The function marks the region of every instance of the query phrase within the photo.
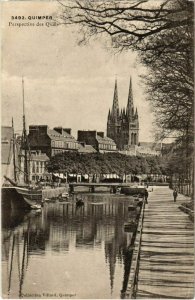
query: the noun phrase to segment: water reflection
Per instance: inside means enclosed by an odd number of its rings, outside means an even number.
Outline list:
[[[15,215],[15,227],[13,227],[13,222],[3,222],[2,227],[2,248],[3,296],[10,298],[19,298],[23,297],[30,298],[54,298],[58,297],[67,298],[120,298],[120,291],[126,290],[132,255],[131,247],[133,232],[124,232],[124,224],[128,217],[128,206],[131,201],[128,197],[117,195],[100,194],[88,195],[83,195],[84,201],[84,206],[77,208],[75,203],[75,199],[70,200],[69,203],[62,203],[58,202],[45,204],[41,213],[37,213],[33,211],[23,214],[20,212],[18,216],[19,223]],[[7,217],[11,220],[13,215],[7,213]]]

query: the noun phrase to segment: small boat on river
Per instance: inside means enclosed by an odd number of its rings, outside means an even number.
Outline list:
[[[84,200],[83,202],[82,198],[76,198],[76,205],[77,207],[84,206]]]
[[[64,198],[69,198],[69,193],[67,192],[63,192],[65,193],[62,193],[61,197]]]
[[[136,196],[140,197],[140,198],[144,196],[145,192],[145,187],[143,186],[136,185],[138,186],[132,185],[134,186],[122,186],[121,189],[121,193],[126,195],[130,195],[135,197]]]
[[[59,202],[64,202],[68,200],[69,198],[69,193],[67,192],[65,192],[61,194],[58,198]]]
[[[41,210],[41,205],[37,204],[35,204],[31,206],[31,209],[37,210]]]

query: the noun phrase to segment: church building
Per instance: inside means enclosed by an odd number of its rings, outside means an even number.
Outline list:
[[[139,127],[138,110],[134,108],[132,88],[132,82],[130,77],[129,93],[128,96],[127,107],[120,110],[119,109],[118,94],[117,81],[116,79],[115,84],[113,102],[112,108],[113,109],[109,110],[107,122],[107,136],[115,141],[117,146],[118,150],[129,150],[133,147],[139,143]]]

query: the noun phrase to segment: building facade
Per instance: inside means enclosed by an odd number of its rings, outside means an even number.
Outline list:
[[[39,150],[43,153],[47,153],[45,154],[49,157],[55,156],[54,155],[68,151],[77,151],[78,149],[78,143],[75,138],[71,135],[71,129],[69,128],[56,127],[53,129],[49,129],[48,125],[30,125],[29,128],[29,134],[28,136],[29,146],[31,150]]]
[[[134,108],[132,88],[132,82],[130,78],[129,92],[126,110],[124,107],[121,111],[119,108],[118,95],[117,81],[116,79],[115,84],[113,102],[112,108],[113,109],[109,110],[107,121],[107,136],[115,141],[117,146],[118,150],[128,150],[133,147],[139,143],[139,121],[137,108]]]
[[[98,132],[94,130],[93,131],[89,130],[79,130],[78,133],[78,141],[81,143],[86,143],[87,145],[91,145],[95,150],[101,153],[111,152],[115,152],[117,150],[116,148],[116,144],[112,139],[105,136],[104,137],[104,132]]]
[[[153,142],[140,142],[138,146],[140,146],[137,149],[137,155],[146,156],[161,156],[162,154],[162,147],[163,143]]]
[[[46,165],[49,160],[49,158],[45,153],[41,153],[41,151],[40,150],[36,151],[34,150],[32,151],[28,151],[27,154],[28,171],[29,177],[29,182],[33,183],[34,182],[43,181],[41,180],[49,181],[51,178],[51,173],[50,175],[47,171]],[[20,171],[20,181],[21,183],[24,182],[24,165],[25,161],[24,150],[21,150],[20,155],[19,153]]]

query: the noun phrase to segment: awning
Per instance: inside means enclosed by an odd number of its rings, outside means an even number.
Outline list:
[[[66,176],[62,173],[53,173],[54,176],[59,178],[62,179],[66,179]]]

